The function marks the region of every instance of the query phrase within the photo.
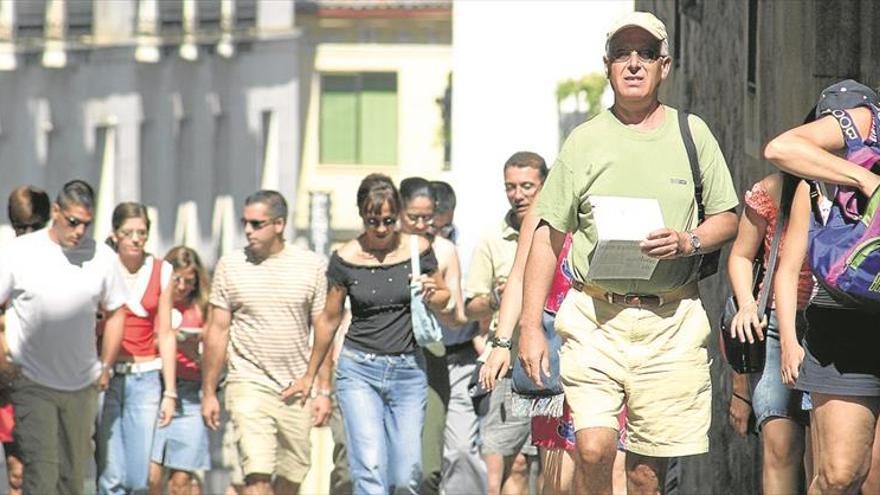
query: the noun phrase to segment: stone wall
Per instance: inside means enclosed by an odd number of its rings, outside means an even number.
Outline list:
[[[880,83],[880,67],[874,62],[880,54],[880,14],[870,0],[826,0],[787,2],[765,0],[726,2],[703,0],[636,0],[636,9],[652,11],[666,23],[676,60],[671,75],[662,88],[662,101],[702,116],[714,132],[727,159],[739,194],[775,168],[761,158],[763,147],[773,136],[800,123],[814,104],[820,89],[837,80],[854,77],[874,87]],[[761,492],[760,443],[754,434],[745,439],[734,434],[728,423],[730,389],[729,370],[718,352],[717,324],[722,303],[729,291],[725,272],[702,283],[705,304],[714,326],[712,343],[713,413],[709,454],[683,459],[679,493],[723,493],[752,494]],[[750,4],[757,8],[756,83],[750,88],[747,82],[749,15]]]

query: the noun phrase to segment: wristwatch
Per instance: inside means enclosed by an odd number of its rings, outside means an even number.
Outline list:
[[[492,343],[494,347],[510,349],[512,348],[512,342],[510,338],[496,336],[492,339],[491,343]]]
[[[690,240],[692,250],[689,256],[693,256],[700,255],[702,246],[701,242],[698,236],[692,231],[688,231],[687,234]]]

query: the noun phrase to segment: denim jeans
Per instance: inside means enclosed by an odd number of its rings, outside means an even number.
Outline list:
[[[119,494],[146,491],[152,442],[156,425],[161,397],[160,370],[141,373],[118,374],[111,378],[109,387],[105,392],[97,443],[99,478],[97,484],[99,494]]]
[[[782,382],[781,371],[781,348],[776,311],[772,310],[769,317],[765,340],[766,350],[765,364],[762,372],[749,375],[753,408],[756,418],[756,425],[760,430],[766,421],[772,418],[784,418],[793,420],[801,424],[808,424],[808,413],[803,410],[802,403],[802,392],[789,388]],[[796,326],[800,329],[806,327],[802,312],[798,311],[796,318]]]
[[[349,462],[354,493],[361,494],[417,493],[421,477],[421,439],[427,396],[427,381],[424,364],[417,360],[417,353],[398,355],[377,355],[345,347],[338,360],[336,375],[336,390],[344,422]]]

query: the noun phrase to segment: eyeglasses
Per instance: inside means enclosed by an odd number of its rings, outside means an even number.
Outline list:
[[[419,223],[420,221],[427,225],[432,225],[434,222],[434,218],[433,214],[429,215],[416,215],[406,214],[407,219],[411,222],[415,224]]]
[[[73,216],[63,216],[70,228],[75,228],[81,225],[85,226],[87,229],[91,225],[92,221],[91,220],[87,221],[82,220]]]
[[[387,217],[381,218],[373,217],[369,217],[364,220],[365,225],[373,228],[377,228],[380,224],[389,227],[393,226],[397,220],[395,217]]]
[[[249,224],[250,228],[255,231],[260,230],[276,220],[273,218],[261,220],[252,220],[241,218],[240,221],[242,228],[246,228]]]
[[[133,239],[136,237],[142,239],[146,239],[148,236],[148,231],[144,230],[138,230],[124,229],[117,232],[122,237]]]
[[[639,49],[627,48],[617,48],[612,50],[608,55],[613,62],[619,63],[628,61],[634,51],[635,52],[639,60],[644,63],[652,63],[660,58],[664,57],[657,48],[643,48]]]
[[[174,284],[182,284],[189,287],[194,287],[197,283],[198,279],[195,277],[185,277],[181,275],[174,275],[173,280]]]

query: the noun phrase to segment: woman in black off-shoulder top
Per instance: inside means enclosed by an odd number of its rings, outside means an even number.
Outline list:
[[[315,323],[315,342],[306,374],[285,390],[284,397],[306,397],[318,371],[329,371],[328,365],[321,367],[342,317],[345,298],[350,298],[352,319],[336,371],[336,390],[345,425],[349,463],[354,493],[393,493],[398,491],[416,493],[421,477],[421,437],[427,393],[426,375],[421,360],[416,359],[418,349],[413,332],[410,308],[410,236],[396,229],[401,206],[397,190],[388,176],[372,173],[362,181],[357,194],[358,207],[364,223],[364,232],[332,254],[328,269],[328,295],[324,311]],[[437,270],[437,261],[428,241],[418,236],[423,300],[432,310],[439,311],[446,307],[450,294]]]

